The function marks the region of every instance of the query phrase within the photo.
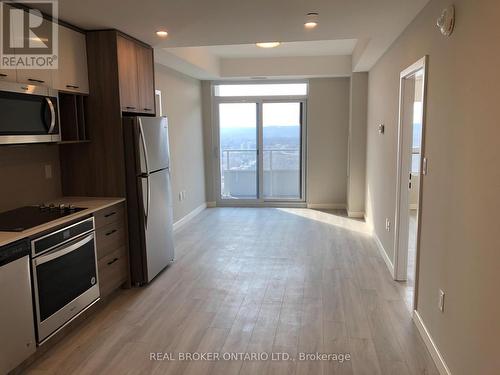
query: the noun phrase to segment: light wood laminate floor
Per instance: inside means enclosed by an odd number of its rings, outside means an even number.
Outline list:
[[[404,288],[393,281],[363,222],[347,218],[339,212],[323,212],[304,209],[248,208],[216,208],[206,210],[175,234],[177,262],[145,288],[119,291],[113,299],[34,363],[27,372],[31,374],[361,374],[375,375],[438,374],[412,320],[404,300]],[[302,352],[350,353],[352,360],[343,362],[323,361],[150,361],[150,352],[285,352],[295,355]]]

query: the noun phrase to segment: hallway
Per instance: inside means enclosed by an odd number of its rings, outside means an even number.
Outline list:
[[[437,374],[437,370],[412,320],[406,305],[404,287],[393,281],[363,222],[347,218],[342,212],[325,212],[302,209],[215,208],[206,210],[176,233],[177,261],[146,288],[119,291],[112,299],[33,364],[28,372],[34,374],[316,374],[416,374]],[[351,360],[339,361],[184,361],[150,360],[150,353],[165,353],[194,352],[246,353],[285,352],[294,357],[300,352],[350,354]]]

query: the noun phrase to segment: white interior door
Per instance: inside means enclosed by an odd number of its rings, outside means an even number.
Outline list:
[[[416,308],[418,281],[418,257],[420,226],[422,203],[422,178],[425,173],[424,166],[424,145],[426,85],[426,65],[427,59],[425,56],[400,74],[400,103],[398,135],[398,147],[397,170],[398,179],[395,221],[395,240],[394,279],[406,282],[406,298],[408,306],[412,309]]]

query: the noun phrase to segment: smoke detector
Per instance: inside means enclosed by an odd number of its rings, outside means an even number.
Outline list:
[[[450,36],[452,33],[454,29],[455,21],[455,9],[453,5],[450,6],[444,9],[441,15],[438,19],[437,22],[437,26],[440,30],[443,35],[446,36]]]

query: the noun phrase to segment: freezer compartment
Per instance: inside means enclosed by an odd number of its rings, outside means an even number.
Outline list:
[[[138,117],[135,126],[135,130],[139,161],[137,167],[137,175],[147,174],[164,169],[169,168],[169,154],[168,131],[168,126],[166,117]]]

